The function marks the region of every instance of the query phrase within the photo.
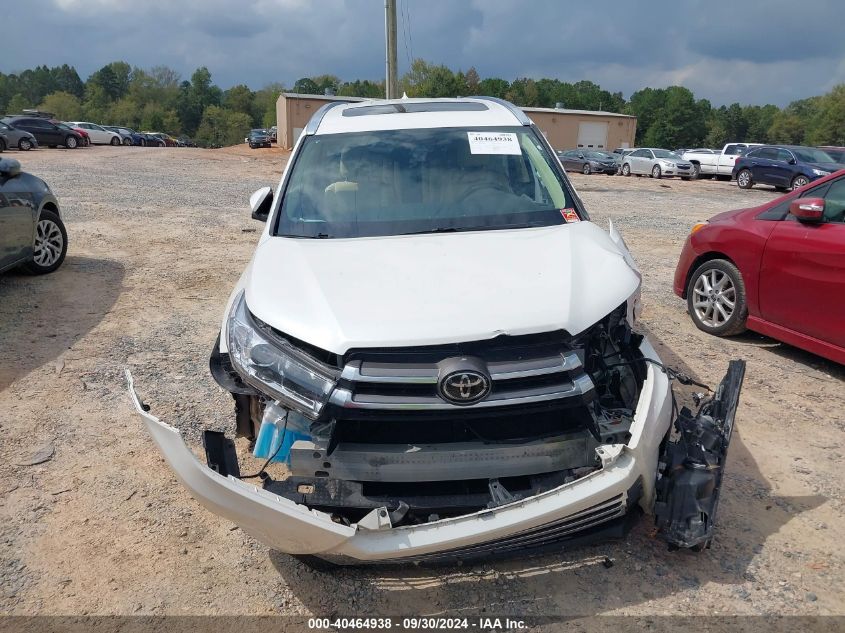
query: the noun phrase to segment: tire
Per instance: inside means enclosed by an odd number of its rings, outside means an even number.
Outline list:
[[[117,137],[112,137],[110,143],[112,146],[116,146],[121,144],[121,142],[119,138]]]
[[[157,145],[159,147],[166,147],[166,143],[163,141],[159,141]]]
[[[122,142],[123,145],[126,146],[130,146],[132,143],[130,138],[124,138]]]
[[[681,180],[686,181],[692,180],[691,179],[691,177],[689,176],[681,176]]]
[[[662,176],[662,171],[659,165],[655,165],[652,170],[651,175],[652,178],[656,179],[660,179]]]
[[[22,151],[27,151],[31,150],[33,146],[31,141],[25,138],[21,138],[18,144],[18,148]]]
[[[630,165],[626,163],[622,165],[622,167],[621,172],[623,176],[628,177],[630,177],[631,174]]]
[[[1,137],[0,140],[0,153],[6,150],[6,146],[4,141]]]
[[[793,190],[795,190],[806,185],[810,182],[809,178],[801,174],[797,175],[792,181],[791,185]]]
[[[142,138],[139,142],[139,146],[143,147],[146,146],[146,140]]]
[[[717,336],[731,336],[745,332],[748,312],[747,307],[745,286],[740,272],[732,262],[724,259],[716,259],[705,262],[697,267],[690,277],[687,287],[687,305],[690,316],[698,329]]]
[[[691,172],[690,179],[695,180],[699,178],[700,176],[700,165],[696,163],[692,163],[692,168]]]
[[[52,272],[58,268],[64,261],[68,245],[67,232],[59,216],[49,210],[43,210],[39,218],[36,233],[36,239],[33,260],[23,265],[23,269],[32,274],[38,275]]]
[[[592,173],[591,170],[589,163],[585,163],[583,167],[582,172],[584,175],[589,175]]]
[[[78,146],[78,139],[74,136],[68,135],[65,139],[64,145],[68,149],[76,149]]]
[[[753,183],[752,176],[750,170],[746,169],[742,169],[737,175],[737,184],[739,188],[744,189],[749,189],[753,187]]]

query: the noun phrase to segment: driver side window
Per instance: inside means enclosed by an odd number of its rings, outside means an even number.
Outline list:
[[[826,222],[839,223],[845,223],[845,178],[841,178],[832,183],[825,196],[825,204],[824,219]]]

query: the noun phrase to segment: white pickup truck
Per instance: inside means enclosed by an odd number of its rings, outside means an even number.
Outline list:
[[[719,178],[726,177],[730,179],[735,161],[740,156],[750,147],[758,146],[758,143],[729,143],[724,146],[721,152],[715,152],[711,150],[700,149],[683,152],[682,158],[692,164],[692,179],[702,176],[715,176]]]

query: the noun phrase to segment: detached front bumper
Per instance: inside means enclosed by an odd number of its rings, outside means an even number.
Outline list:
[[[418,525],[392,527],[388,513],[376,510],[354,525],[337,524],[329,514],[311,509],[230,476],[224,477],[200,462],[184,443],[178,430],[164,423],[149,413],[136,394],[131,376],[127,370],[129,389],[135,407],[172,470],[200,504],[233,522],[269,547],[291,554],[312,554],[339,562],[422,560],[447,556],[459,558],[481,553],[520,549],[560,539],[605,524],[626,514],[635,497],[646,512],[651,512],[655,501],[655,483],[660,444],[671,424],[671,387],[667,375],[649,364],[627,444],[604,445],[597,450],[603,466],[600,470],[541,494],[477,512]],[[657,359],[656,354],[647,340],[641,346],[642,354]]]

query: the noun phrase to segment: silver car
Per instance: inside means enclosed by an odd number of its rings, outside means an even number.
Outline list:
[[[678,155],[668,150],[655,148],[638,148],[623,158],[621,172],[625,177],[632,174],[649,175],[654,178],[671,177],[676,176],[688,181],[692,174],[692,164],[684,160]]]
[[[24,130],[19,129],[0,121],[0,150],[16,148],[25,151],[38,147],[37,141],[33,134]]]

